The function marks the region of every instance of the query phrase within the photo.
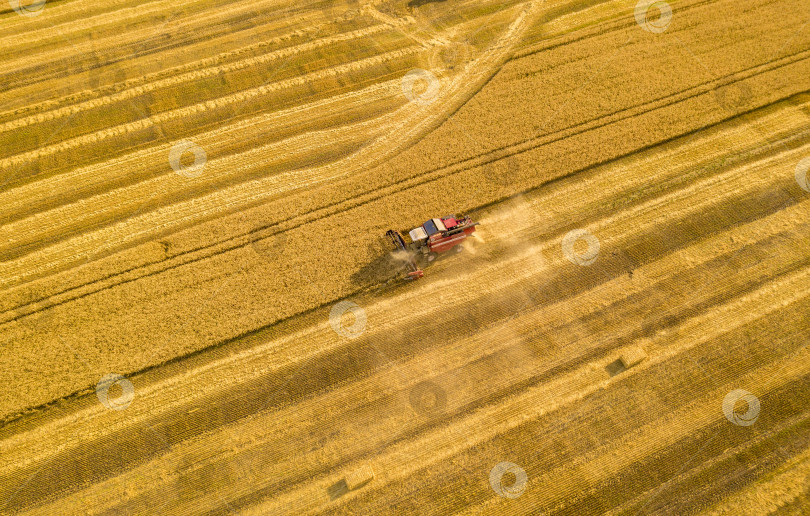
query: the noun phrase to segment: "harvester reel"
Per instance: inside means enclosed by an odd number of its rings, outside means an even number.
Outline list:
[[[423,273],[417,265],[415,260],[416,254],[413,250],[409,249],[401,235],[396,230],[388,230],[386,235],[395,247],[394,253],[402,253],[401,255],[404,259],[405,264],[409,270],[406,279],[418,279],[422,277]]]

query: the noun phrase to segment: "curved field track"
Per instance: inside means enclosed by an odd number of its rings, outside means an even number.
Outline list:
[[[0,514],[803,514],[810,511],[810,164],[810,15],[803,0],[675,0],[653,4],[623,0],[487,0],[191,1],[165,2],[56,0],[0,12],[0,297]],[[419,282],[403,282],[404,265],[382,235],[449,213],[467,213],[482,224],[462,250],[434,261]]]

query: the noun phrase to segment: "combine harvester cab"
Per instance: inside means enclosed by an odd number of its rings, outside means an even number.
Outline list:
[[[473,235],[479,222],[474,222],[467,216],[457,218],[453,215],[441,218],[433,218],[408,233],[411,241],[408,245],[401,235],[395,230],[389,230],[386,234],[391,240],[396,249],[404,251],[409,270],[407,274],[407,279],[417,279],[422,277],[424,273],[417,264],[417,259],[422,259],[428,262],[432,262],[441,254],[453,250],[457,253],[463,250],[462,244],[466,238]]]

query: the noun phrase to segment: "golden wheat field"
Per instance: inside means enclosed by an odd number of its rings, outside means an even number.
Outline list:
[[[0,16],[0,514],[255,514],[798,515],[810,513],[810,15],[806,0],[262,0],[243,3],[219,0],[8,0]],[[408,252],[396,252],[385,231],[403,233],[447,214],[466,214],[479,223],[473,236],[432,262],[417,261],[425,277],[407,282]]]

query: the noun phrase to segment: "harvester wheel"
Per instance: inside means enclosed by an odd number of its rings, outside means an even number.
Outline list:
[[[463,252],[464,248],[463,246],[459,244],[455,247],[455,251],[456,253],[460,253]]]
[[[427,256],[427,261],[430,262],[434,261],[438,256],[438,253],[434,252],[429,252]]]

